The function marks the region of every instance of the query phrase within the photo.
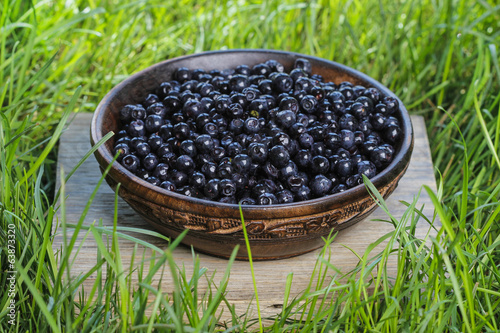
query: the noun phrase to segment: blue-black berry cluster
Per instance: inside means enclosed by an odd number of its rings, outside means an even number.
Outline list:
[[[302,201],[344,191],[362,183],[362,175],[372,178],[390,163],[395,152],[394,145],[403,137],[399,122],[394,115],[399,106],[396,98],[382,95],[378,89],[343,82],[339,84],[325,81],[320,74],[313,74],[310,61],[300,58],[295,61],[294,69],[287,73],[283,65],[274,59],[250,67],[244,64],[229,70],[211,70],[179,68],[173,73],[172,80],[164,82],[140,104],[132,104],[122,107],[119,116],[122,124],[114,148],[119,163],[132,173],[152,184],[184,195],[232,204],[259,205],[283,204]]]

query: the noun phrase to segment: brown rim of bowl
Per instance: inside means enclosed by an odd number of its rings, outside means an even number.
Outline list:
[[[405,171],[413,148],[413,129],[409,115],[403,103],[393,92],[376,80],[360,72],[342,64],[316,57],[292,52],[262,49],[234,49],[221,51],[211,51],[173,58],[153,65],[132,75],[114,87],[100,102],[94,114],[91,124],[91,142],[93,147],[103,136],[103,127],[104,113],[117,93],[131,82],[167,64],[215,55],[252,53],[267,56],[265,60],[270,59],[274,56],[300,58],[305,58],[316,63],[322,63],[335,68],[362,82],[366,85],[379,89],[383,95],[395,97],[399,103],[399,118],[404,135],[396,154],[390,164],[370,181],[378,188],[389,184],[395,175]],[[343,192],[305,201],[267,206],[253,205],[242,205],[245,215],[251,218],[266,218],[304,216],[311,213],[324,211],[326,208],[346,204],[367,193],[364,183]],[[108,175],[116,182],[121,184],[130,190],[136,191],[141,187],[148,189],[145,199],[157,202],[160,197],[165,196],[177,201],[189,203],[189,209],[176,205],[181,210],[203,214],[208,207],[219,207],[234,217],[239,217],[239,205],[215,202],[208,200],[190,197],[166,190],[158,186],[153,185],[131,173],[118,163],[114,163]],[[106,168],[113,160],[113,156],[103,143],[94,154],[102,168]]]

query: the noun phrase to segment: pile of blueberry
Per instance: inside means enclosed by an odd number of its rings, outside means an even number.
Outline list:
[[[188,196],[227,203],[251,205],[283,204],[302,201],[344,191],[362,183],[362,175],[372,178],[390,163],[395,152],[394,146],[403,136],[397,117],[393,116],[399,107],[397,99],[382,95],[378,89],[345,83],[325,82],[320,74],[312,74],[310,61],[300,58],[295,61],[294,67],[288,74],[280,62],[272,59],[254,66],[241,65],[231,70],[210,70],[179,68],[174,72],[172,80],[161,83],[156,92],[149,94],[141,104],[127,105],[120,110],[122,129],[118,132],[114,150],[120,164],[137,176],[156,186]]]

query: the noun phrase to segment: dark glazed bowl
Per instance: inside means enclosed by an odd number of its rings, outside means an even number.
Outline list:
[[[142,180],[128,171],[118,163],[114,163],[105,179],[114,190],[120,182],[119,194],[130,206],[160,232],[174,238],[186,229],[190,229],[182,242],[201,252],[221,257],[229,257],[235,246],[239,244],[238,259],[247,259],[239,209],[238,205],[221,203],[189,197],[168,191]],[[362,184],[344,192],[315,199],[296,203],[268,206],[242,206],[245,223],[249,235],[253,258],[257,260],[277,259],[299,255],[323,246],[322,237],[328,235],[332,229],[339,230],[358,222],[374,210],[376,205]],[[267,50],[231,50],[208,52],[175,58],[161,62],[133,75],[116,86],[102,99],[95,112],[91,126],[91,140],[92,146],[109,132],[119,130],[119,111],[124,105],[139,103],[150,93],[155,91],[161,82],[170,80],[174,69],[183,66],[192,69],[201,68],[206,70],[234,68],[240,64],[253,65],[271,59],[279,60],[288,72],[292,68],[295,60],[300,57],[308,59],[312,65],[312,72],[323,75],[326,81],[338,83],[345,81],[379,89],[383,95],[396,97],[391,91],[380,83],[364,74],[340,64],[315,57],[288,52]],[[400,100],[400,108],[395,116],[399,119],[404,134],[402,142],[396,146],[396,153],[391,164],[371,180],[384,197],[390,195],[407,169],[413,147],[413,131],[409,115]],[[113,160],[112,150],[114,142],[113,138],[94,152],[102,172]]]

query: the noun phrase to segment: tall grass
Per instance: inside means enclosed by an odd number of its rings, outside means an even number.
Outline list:
[[[494,0],[470,1],[449,0],[375,1],[155,1],[36,1],[6,0],[0,1],[0,240],[1,290],[8,285],[9,267],[8,227],[15,226],[16,314],[14,326],[9,323],[9,293],[0,292],[0,331],[221,331],[421,331],[496,332],[500,315],[500,203],[500,67],[499,63],[500,27],[500,7]],[[376,191],[367,184],[395,229],[383,238],[390,244],[381,252],[368,248],[353,271],[344,273],[329,263],[327,246],[319,258],[308,289],[291,299],[292,274],[282,283],[287,287],[282,313],[261,323],[258,319],[231,313],[231,322],[221,322],[219,304],[234,309],[224,297],[231,261],[222,283],[216,286],[193,254],[196,269],[190,278],[173,260],[171,254],[177,243],[173,241],[165,252],[153,248],[151,257],[138,250],[134,257],[142,283],[138,286],[131,285],[131,272],[123,269],[120,258],[119,237],[127,237],[118,225],[111,231],[96,224],[88,229],[65,222],[64,186],[59,190],[60,205],[54,200],[58,140],[73,112],[92,112],[105,93],[123,78],[162,59],[200,51],[226,48],[268,48],[289,50],[331,59],[361,70],[384,83],[401,97],[411,113],[425,116],[439,188],[437,192],[422,188],[432,199],[442,225],[434,235],[420,240],[415,234],[415,224],[420,220],[432,225],[434,216],[424,216],[414,202],[407,202],[407,211],[401,219],[394,218]],[[60,250],[51,247],[53,222],[99,241],[99,254],[94,266],[83,276],[70,280],[72,239]],[[175,277],[175,290],[162,290],[152,276],[166,270]],[[86,294],[77,289],[92,274],[107,272]],[[394,256],[398,262],[398,276],[384,275],[388,258]],[[209,288],[205,293],[197,292],[199,279],[208,279]]]

